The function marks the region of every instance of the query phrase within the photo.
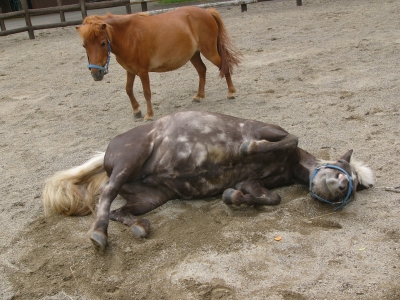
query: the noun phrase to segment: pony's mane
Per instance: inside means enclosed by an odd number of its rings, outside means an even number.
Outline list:
[[[79,33],[81,37],[85,40],[92,40],[98,37],[106,32],[107,35],[111,42],[112,36],[112,26],[104,22],[105,19],[114,16],[110,13],[107,13],[107,14],[103,16],[99,16],[93,15],[94,16],[89,16],[85,18],[81,27],[79,27]],[[106,24],[105,29],[105,30],[101,27]]]
[[[360,184],[366,187],[372,187],[375,183],[375,177],[370,167],[369,167],[364,163],[351,158],[350,163],[356,174],[352,175],[352,176],[356,176]],[[317,165],[320,166],[326,164],[332,164],[336,162],[334,161],[330,161],[319,159],[317,161]]]
[[[359,181],[363,186],[368,187],[372,187],[375,183],[375,177],[371,169],[364,163],[363,162],[352,159],[351,160],[350,165],[354,168],[357,174],[357,177]]]

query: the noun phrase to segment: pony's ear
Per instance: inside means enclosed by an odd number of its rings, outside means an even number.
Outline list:
[[[350,161],[353,151],[353,149],[349,150],[338,159],[342,159],[348,162],[349,164],[350,162]]]
[[[75,26],[76,30],[80,31],[78,30],[80,29],[82,25],[78,26]]]
[[[106,29],[107,24],[103,23],[101,26],[101,29],[104,30]]]

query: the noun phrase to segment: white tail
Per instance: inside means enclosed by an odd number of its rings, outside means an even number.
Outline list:
[[[68,170],[58,172],[46,180],[42,195],[45,213],[47,215],[58,213],[68,215],[76,215],[80,216],[89,214],[93,211],[95,203],[95,197],[100,193],[100,189],[108,179],[108,177],[103,167],[105,153],[102,152],[97,154],[85,163],[80,166],[75,167]]]

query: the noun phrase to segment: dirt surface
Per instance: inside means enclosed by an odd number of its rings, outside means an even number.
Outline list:
[[[29,40],[26,32],[0,38],[0,167],[1,173],[0,240],[0,299],[400,299],[400,195],[386,188],[399,186],[400,128],[399,108],[400,70],[399,50],[400,46],[399,2],[394,0],[305,0],[303,7],[297,7],[294,0],[252,4],[244,14],[236,7],[218,8],[231,36],[244,55],[244,61],[232,76],[238,92],[235,100],[226,100],[226,83],[218,78],[218,69],[208,63],[207,99],[200,103],[191,103],[198,81],[195,69],[189,64],[174,72],[150,75],[156,118],[178,111],[195,110],[213,111],[277,124],[300,137],[301,147],[321,158],[333,159],[353,147],[355,157],[368,163],[376,173],[377,182],[375,188],[363,191],[342,211],[332,214],[332,207],[311,199],[306,186],[296,185],[279,189],[284,202],[276,207],[233,207],[225,205],[219,197],[193,201],[173,200],[146,215],[153,225],[148,239],[135,238],[129,228],[115,222],[109,224],[109,247],[103,254],[96,251],[86,235],[94,216],[43,218],[41,192],[43,180],[56,172],[82,163],[97,151],[103,151],[112,137],[144,122],[134,120],[125,90],[125,72],[112,57],[109,73],[102,82],[94,82],[86,68],[87,58],[74,27],[37,31],[35,40]],[[135,85],[135,92],[143,110],[145,106],[139,79]],[[123,204],[123,199],[117,198],[113,207]],[[280,242],[273,239],[282,235]]]

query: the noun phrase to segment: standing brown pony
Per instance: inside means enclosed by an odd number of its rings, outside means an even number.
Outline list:
[[[141,117],[141,112],[137,101],[133,94],[133,85],[136,75],[140,76],[147,105],[147,113],[144,119],[152,119],[154,114],[151,102],[151,96],[149,72],[163,72],[175,70],[182,66],[190,60],[199,75],[199,84],[198,91],[192,100],[197,101],[205,97],[205,86],[206,68],[199,53],[219,68],[221,78],[225,76],[228,87],[227,99],[233,99],[236,91],[231,79],[233,66],[239,65],[241,54],[232,44],[219,14],[215,9],[203,9],[195,7],[183,7],[172,11],[153,16],[143,13],[139,13],[131,15],[120,15],[90,16],[85,19],[82,26],[76,27],[83,40],[83,45],[87,53],[92,77],[97,81],[101,81],[107,72],[110,56],[110,52],[114,53],[118,62],[127,72],[126,92],[130,99],[135,117]]]

